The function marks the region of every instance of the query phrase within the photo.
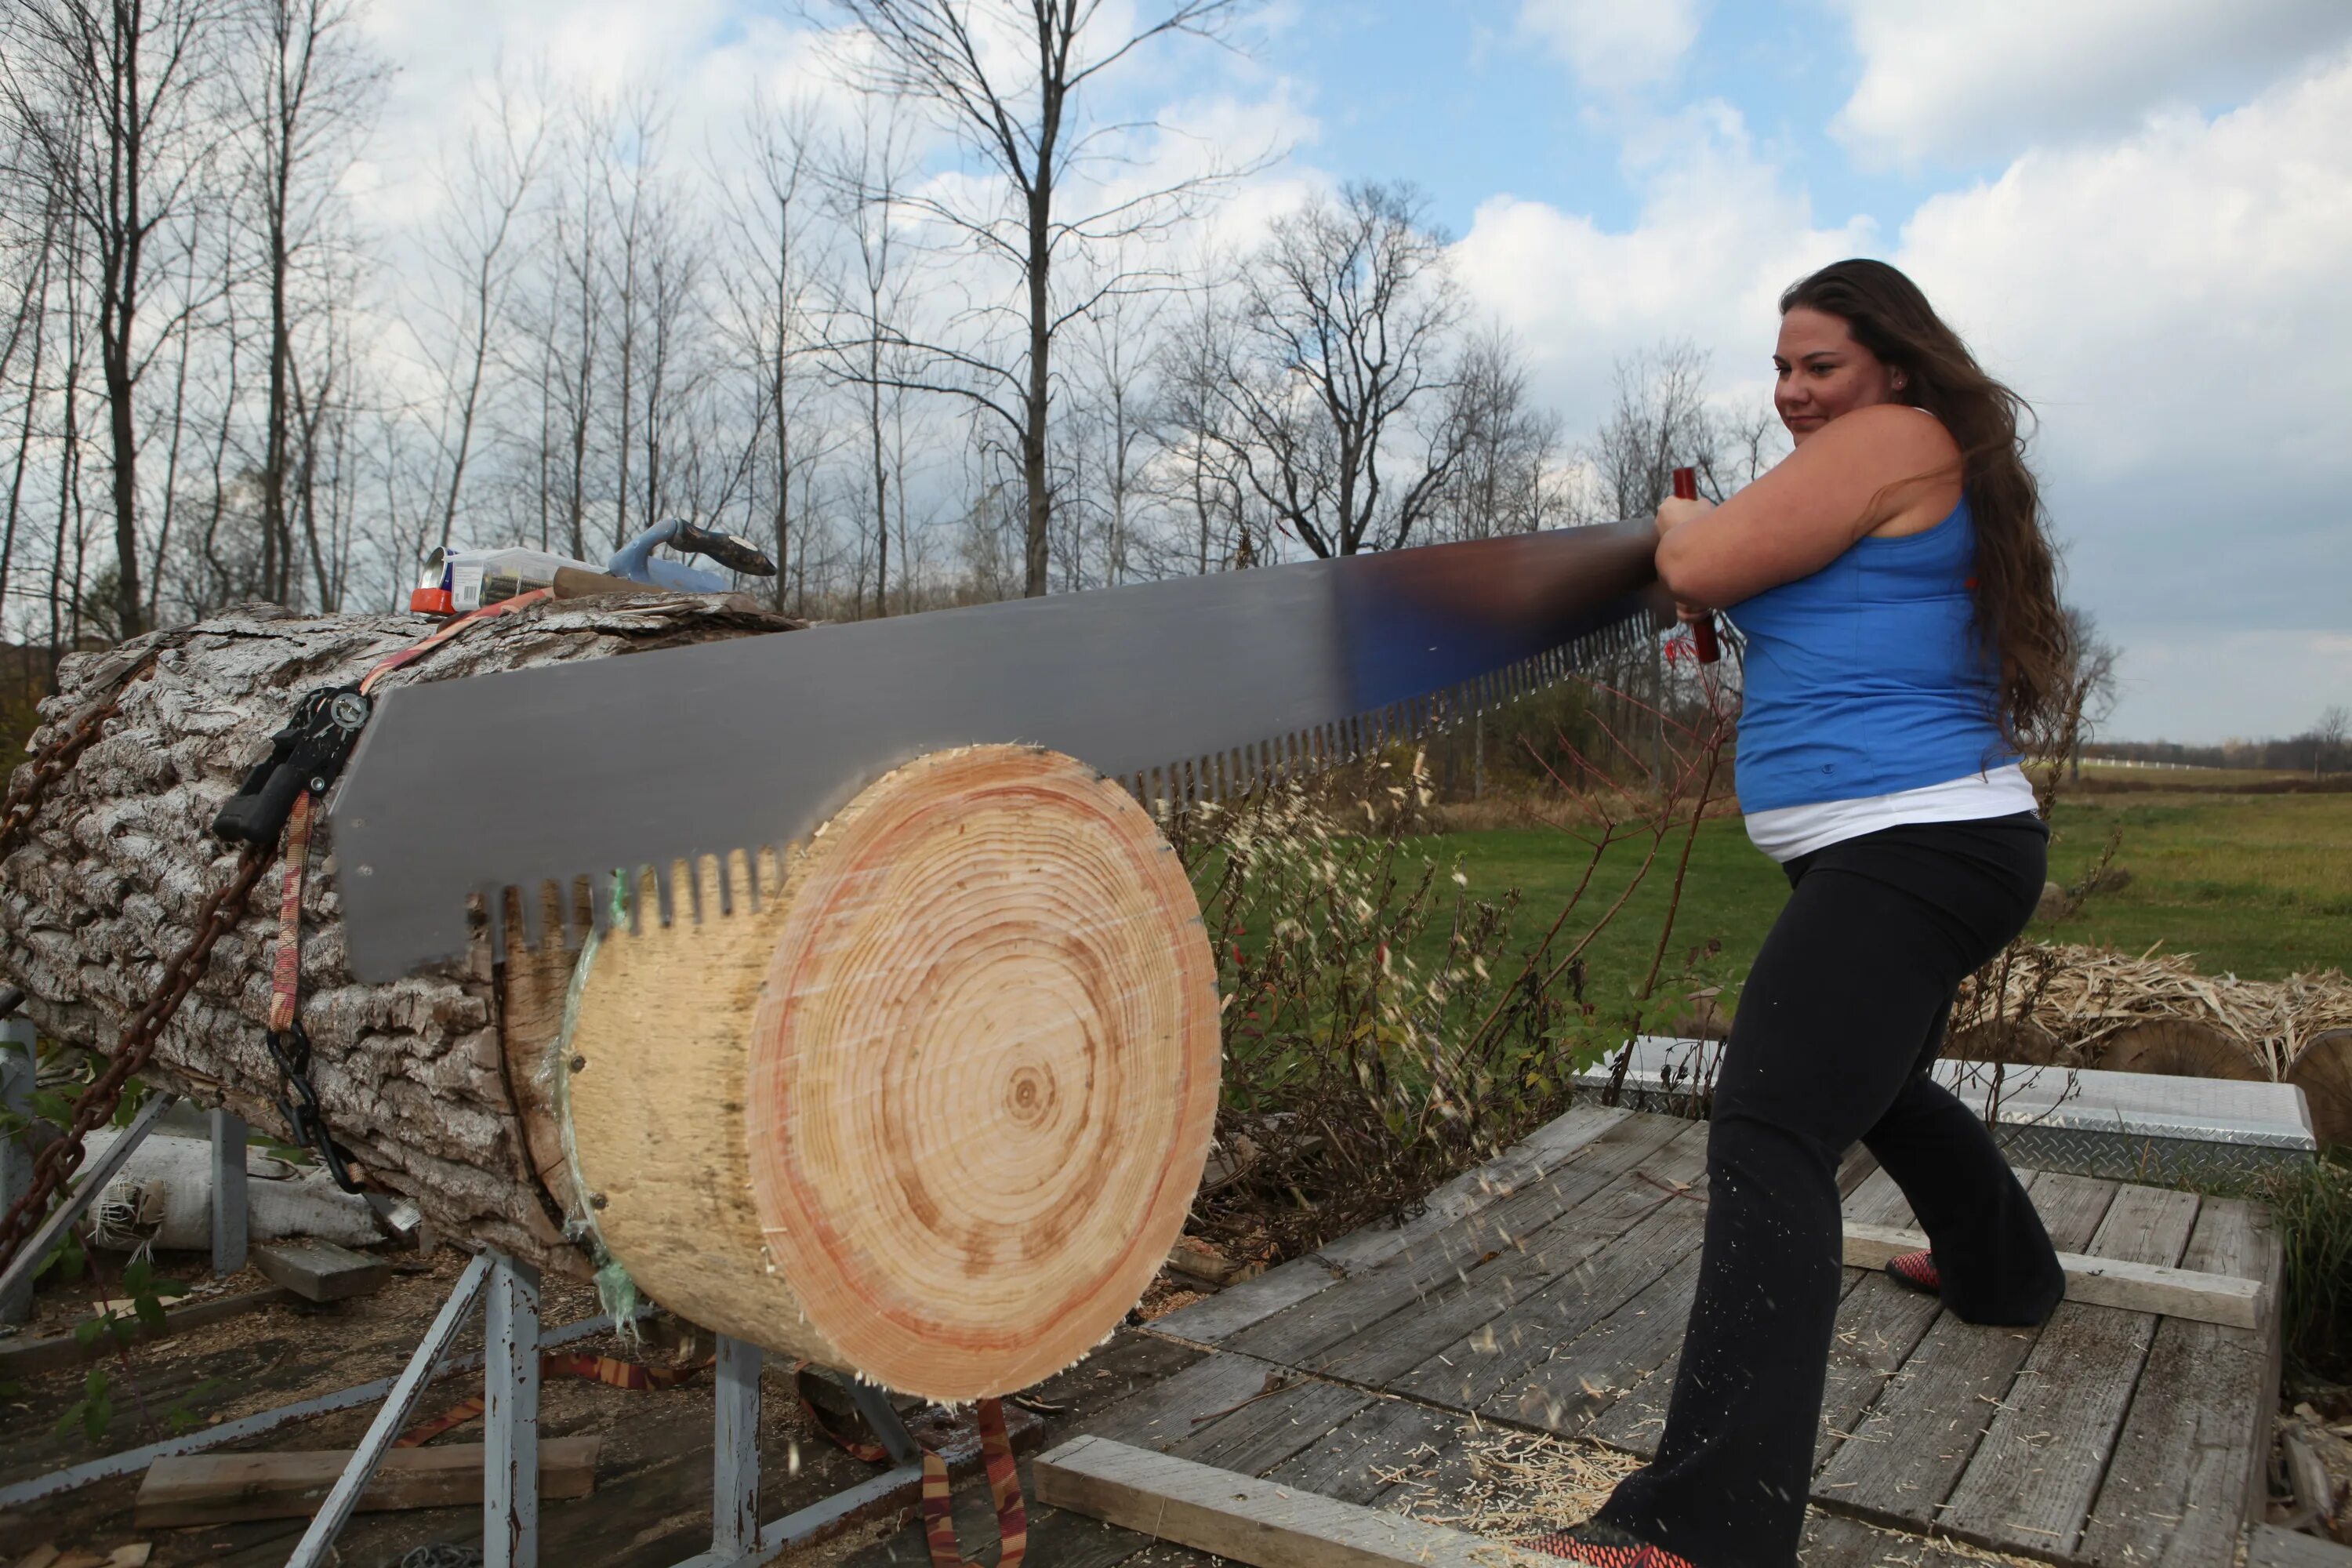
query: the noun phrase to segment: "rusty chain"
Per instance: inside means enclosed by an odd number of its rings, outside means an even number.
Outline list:
[[[161,987],[125,1027],[106,1068],[76,1100],[69,1125],[37,1158],[29,1184],[0,1220],[0,1268],[5,1268],[38,1224],[51,1195],[68,1180],[84,1158],[83,1142],[89,1132],[111,1118],[125,1085],[149,1060],[163,1030],[204,973],[216,942],[241,923],[248,898],[275,851],[248,846],[239,857],[236,875],[200,905],[191,942],[167,964]]]
[[[44,745],[32,760],[28,773],[21,783],[12,783],[0,813],[0,861],[4,861],[21,848],[51,787],[73,767],[82,753],[100,737],[105,721],[115,715],[123,690],[132,682],[152,673],[152,657],[131,667],[101,695],[90,700],[67,721],[61,733]]]

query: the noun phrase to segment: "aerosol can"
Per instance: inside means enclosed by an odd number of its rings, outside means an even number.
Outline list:
[[[735,572],[756,576],[775,576],[776,565],[750,541],[672,518],[648,528],[602,565],[520,546],[482,550],[436,548],[425,556],[409,605],[412,612],[436,615],[465,614],[555,584],[559,572],[567,570],[616,576],[652,586],[689,593],[724,593],[730,584],[720,575],[653,555],[661,545],[708,557]]]

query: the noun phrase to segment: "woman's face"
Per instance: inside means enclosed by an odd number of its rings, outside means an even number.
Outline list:
[[[1801,444],[1829,421],[1857,408],[1898,400],[1899,376],[1854,339],[1844,318],[1801,305],[1784,313],[1774,356],[1776,370],[1775,406],[1794,442]]]

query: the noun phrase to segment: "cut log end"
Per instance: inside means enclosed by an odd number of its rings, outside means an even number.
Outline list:
[[[2186,1019],[2161,1019],[2127,1026],[2107,1038],[2095,1064],[2101,1069],[2158,1075],[2265,1081],[2270,1076],[2243,1044],[2218,1029]]]
[[[1122,791],[1074,760],[1028,747],[992,746],[934,754],[898,770],[865,791],[792,861],[783,891],[751,912],[746,886],[733,890],[735,915],[611,939],[597,952],[573,1029],[571,1100],[579,1163],[606,1242],[655,1298],[712,1327],[933,1399],[963,1400],[1024,1386],[1072,1363],[1109,1333],[1148,1284],[1180,1232],[1209,1148],[1220,1055],[1213,964],[1190,883],[1150,817]],[[706,865],[703,910],[716,909],[718,868]]]
[[[2322,1145],[2352,1146],[2352,1028],[2326,1030],[2310,1038],[2299,1051],[2285,1076],[2285,1081],[2304,1090],[2315,1137]]]

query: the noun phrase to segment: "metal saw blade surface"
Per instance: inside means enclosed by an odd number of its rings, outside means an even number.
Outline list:
[[[363,736],[331,809],[352,969],[362,981],[384,982],[466,951],[469,895],[483,894],[497,922],[508,888],[532,889],[709,856],[780,848],[806,837],[875,778],[929,751],[980,742],[1028,742],[1074,755],[1152,800],[1218,795],[1423,730],[1565,673],[1567,647],[1654,609],[1650,530],[1622,525],[1517,536],[996,604],[421,684],[388,692]],[[602,895],[591,900],[600,926],[611,916]],[[520,901],[535,927],[537,899]]]

